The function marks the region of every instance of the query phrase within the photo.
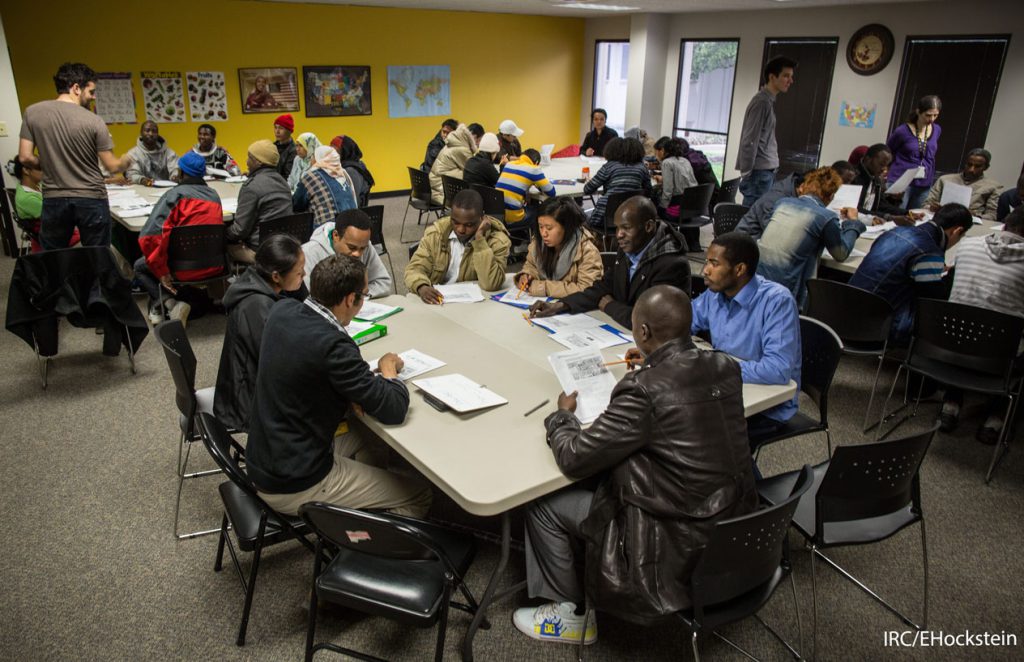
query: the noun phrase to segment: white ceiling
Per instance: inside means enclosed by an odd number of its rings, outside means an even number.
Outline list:
[[[275,2],[310,3],[443,10],[579,17],[613,16],[634,13],[671,13],[734,10],[783,9],[791,8],[868,4],[878,4],[885,0],[265,0]],[[585,5],[619,6],[629,8],[621,11],[609,11],[590,8]],[[925,2],[934,0],[890,0],[884,4],[903,2]]]

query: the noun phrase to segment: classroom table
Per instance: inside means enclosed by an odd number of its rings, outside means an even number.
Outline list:
[[[111,206],[111,218],[130,232],[139,233],[145,224],[149,215],[124,217],[122,211]],[[241,184],[237,183],[229,183],[219,180],[213,180],[206,183],[217,192],[221,199],[237,199]],[[131,188],[137,196],[146,200],[151,203],[156,203],[169,188],[159,188],[141,185],[132,185]],[[225,212],[224,217],[225,223],[234,218],[232,212]]]
[[[548,338],[546,331],[523,320],[521,309],[488,300],[471,304],[426,305],[415,295],[394,295],[376,301],[403,307],[403,311],[382,321],[388,328],[388,334],[361,347],[364,358],[375,359],[386,353],[415,349],[448,363],[422,377],[460,373],[509,400],[508,404],[468,414],[440,413],[425,402],[414,385],[410,384],[410,408],[405,421],[399,425],[386,425],[366,416],[367,426],[466,511],[477,516],[502,516],[500,558],[481,598],[479,610],[465,636],[462,658],[472,660],[472,641],[488,607],[493,602],[523,589],[520,583],[496,595],[497,583],[509,560],[511,535],[510,510],[569,485],[572,481],[561,473],[545,440],[544,418],[555,410],[560,385],[547,361],[547,355],[566,348]],[[743,385],[744,409],[748,416],[790,399],[796,392],[795,382],[782,386]],[[602,350],[603,355],[613,361],[632,344]],[[617,379],[625,373],[624,365],[610,367]],[[593,315],[611,321],[596,310]]]
[[[602,159],[583,157],[552,158],[550,165],[540,165],[541,170],[549,181],[560,180],[572,180],[573,184],[555,184],[556,195],[570,195],[576,197],[584,195],[583,191],[584,183],[575,180],[582,177],[582,169],[588,166],[590,170],[589,174],[592,178],[606,161]],[[546,197],[534,189],[534,197]]]

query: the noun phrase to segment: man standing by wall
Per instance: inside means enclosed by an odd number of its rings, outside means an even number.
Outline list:
[[[111,220],[101,165],[112,173],[124,172],[132,162],[130,156],[116,157],[113,153],[113,140],[103,120],[86,108],[95,97],[95,72],[84,63],[64,63],[54,77],[58,96],[56,100],[37,102],[26,109],[20,135],[19,158],[22,164],[41,168],[43,172],[43,202],[40,238],[44,250],[67,248],[75,227],[79,229],[82,246],[110,246]],[[38,146],[38,157],[33,153]]]
[[[741,173],[739,189],[743,196],[743,206],[751,207],[758,198],[770,189],[774,181],[775,172],[779,165],[778,148],[775,133],[776,122],[775,101],[778,94],[787,92],[794,80],[794,72],[797,62],[781,56],[772,59],[766,65],[764,71],[765,84],[749,103],[744,116],[736,167]]]

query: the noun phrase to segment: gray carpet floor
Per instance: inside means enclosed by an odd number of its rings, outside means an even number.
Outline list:
[[[12,333],[0,333],[0,481],[3,534],[0,538],[0,660],[71,659],[104,660],[172,659],[299,660],[303,652],[311,555],[294,543],[271,548],[261,564],[246,647],[234,646],[243,595],[231,570],[213,572],[216,536],[178,542],[171,536],[178,431],[172,384],[162,352],[151,336],[141,347],[134,376],[125,357],[103,358],[100,335],[63,325],[59,357],[51,364],[48,390],[41,390],[34,352]],[[922,469],[923,500],[929,540],[930,628],[954,635],[965,631],[1024,634],[1022,611],[1024,564],[1021,518],[1024,507],[1024,455],[1018,442],[989,486],[982,481],[992,449],[973,440],[982,401],[969,398],[962,425],[954,434],[937,434]],[[885,632],[907,627],[855,587],[818,564],[818,657],[829,660],[1021,659],[1021,648],[894,648],[884,646]],[[916,619],[920,614],[922,568],[919,532],[915,526],[879,544],[836,550],[833,557]],[[409,629],[388,621],[335,610],[321,611],[320,636],[393,660],[424,660],[433,656],[434,631]],[[642,628],[599,614],[599,642],[586,650],[588,660],[690,660],[689,637],[675,624]],[[855,445],[869,439],[859,432],[875,366],[870,361],[843,359],[830,394],[834,442]],[[514,631],[509,610],[527,601],[521,595],[491,608],[492,629],[478,633],[476,660],[573,659],[574,649],[535,642]],[[225,324],[224,317],[209,315],[189,323],[188,332],[199,362],[197,382],[200,387],[214,384]],[[219,525],[221,508],[215,487],[218,477],[187,482],[183,502],[183,526],[194,528]],[[762,453],[761,468],[767,475],[825,459],[823,435],[780,443]],[[723,633],[768,660],[788,659],[784,652],[753,620],[725,627]],[[809,556],[794,533],[792,540],[806,655],[810,652],[811,581]],[[386,238],[398,274],[407,262],[407,250],[397,239],[405,198],[386,199]],[[789,590],[780,590],[761,614],[796,643],[796,622]],[[497,546],[484,541],[467,582],[479,594],[497,559]],[[445,659],[458,659],[458,647],[470,619],[453,611]],[[704,645],[705,659],[737,659],[733,650],[713,638]],[[938,412],[932,403],[902,428],[908,432],[925,428]],[[0,294],[4,310],[14,260],[0,257]],[[523,577],[522,556],[514,556],[505,578],[509,583]],[[196,445],[194,467],[213,466],[201,445]],[[421,234],[412,219],[406,238]]]

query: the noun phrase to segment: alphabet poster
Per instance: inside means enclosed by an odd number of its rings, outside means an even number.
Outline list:
[[[108,72],[97,74],[96,89],[96,113],[108,124],[136,122],[135,102],[130,72]]]

